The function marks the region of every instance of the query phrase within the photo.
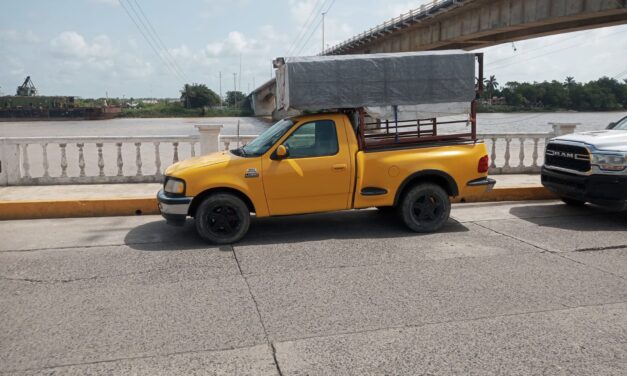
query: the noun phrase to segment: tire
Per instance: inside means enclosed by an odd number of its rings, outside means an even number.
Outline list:
[[[421,233],[428,233],[438,231],[447,221],[450,214],[451,204],[448,195],[443,188],[438,185],[430,183],[416,184],[405,193],[398,207],[398,213],[401,219],[407,227],[413,231]]]
[[[197,232],[201,238],[210,243],[215,244],[228,244],[236,242],[242,239],[248,231],[250,224],[250,212],[246,204],[237,196],[227,193],[218,193],[209,196],[202,201],[197,209],[195,219],[195,224]]]
[[[576,206],[580,207],[585,205],[586,203],[585,201],[574,199],[566,197],[561,197],[561,200],[566,204],[570,206]]]

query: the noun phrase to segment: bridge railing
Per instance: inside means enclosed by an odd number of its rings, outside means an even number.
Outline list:
[[[145,183],[162,181],[164,169],[177,161],[200,155],[201,134],[189,136],[170,136],[94,137],[48,137],[0,138],[0,186],[9,185],[93,184],[102,183]],[[220,135],[219,139],[219,150],[226,150],[240,146],[254,139],[255,135]]]
[[[217,133],[205,133],[201,131],[199,135],[182,136],[82,137],[52,137],[0,138],[0,186],[7,185],[93,184],[98,183],[142,183],[162,181],[164,170],[171,164],[187,158],[197,156],[211,151],[234,149],[254,139],[257,135],[221,135]],[[555,136],[567,133],[571,133],[575,130],[576,124],[553,124],[553,132],[539,133],[490,133],[478,134],[479,138],[485,140],[491,161],[490,174],[538,173],[544,161],[544,149],[547,140]],[[216,145],[212,148],[203,151],[202,144]]]
[[[447,6],[456,6],[461,2],[453,0],[434,0],[427,4],[422,4],[419,8],[413,9],[406,13],[390,19],[385,22],[356,35],[345,41],[326,49],[321,53],[322,55],[331,54],[345,47],[377,34],[389,32],[392,29],[397,29],[402,28],[429,18]]]

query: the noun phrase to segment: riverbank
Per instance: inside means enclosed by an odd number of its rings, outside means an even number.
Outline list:
[[[152,105],[146,105],[136,108],[127,108],[123,109],[119,117],[122,118],[185,118],[208,117],[234,117],[251,116],[250,110],[236,107],[206,108],[186,108],[178,103],[160,103]]]

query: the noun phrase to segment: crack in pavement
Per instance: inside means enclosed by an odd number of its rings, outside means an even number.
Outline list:
[[[271,351],[275,366],[279,375],[279,376],[283,375],[276,357],[276,350],[273,342],[270,341],[266,327],[259,309],[259,306],[253,293],[252,292],[250,285],[245,275],[242,270],[237,254],[233,245],[232,244],[228,246],[232,252],[241,276],[244,280],[247,286],[249,294],[253,302],[259,320],[262,327],[267,345],[269,345]]]
[[[278,374],[282,376],[283,374],[276,359],[276,351],[275,344],[299,341],[313,339],[328,338],[367,333],[371,333],[390,330],[420,328],[444,324],[450,324],[472,322],[494,319],[529,315],[535,314],[572,311],[584,308],[601,307],[623,304],[627,303],[627,301],[617,301],[594,304],[582,305],[571,307],[554,309],[536,310],[514,313],[508,313],[491,316],[481,316],[472,318],[457,320],[449,320],[425,322],[420,324],[415,324],[392,326],[370,329],[351,331],[331,334],[306,336],[274,342],[268,342],[271,348]],[[259,345],[252,346],[231,347],[211,349],[193,350],[160,354],[129,357],[125,357],[87,362],[71,363],[36,368],[5,370],[0,371],[0,373],[5,373],[35,371],[66,367],[107,363],[128,360],[148,359],[162,357],[208,352],[208,353],[242,349],[249,349]]]
[[[538,246],[538,245],[512,235],[495,230],[491,228],[485,226],[479,223],[472,222],[479,226],[498,234],[509,238],[514,239],[536,248],[542,250],[541,254],[547,252],[563,259],[577,264],[585,266],[603,273],[609,275],[616,277],[623,280],[627,280],[626,278],[622,276],[598,267],[567,257],[568,253],[581,252],[581,250],[577,250],[564,252],[559,252]],[[614,247],[608,247],[605,249],[611,249]],[[620,246],[617,248],[622,248],[625,246]]]
[[[137,275],[141,275],[150,273],[155,272],[161,272],[171,270],[182,270],[191,268],[195,268],[191,266],[189,267],[179,267],[157,268],[148,270],[125,273],[111,275],[86,277],[65,279],[46,279],[26,278],[12,277],[4,276],[0,275],[0,279],[3,279],[13,281],[20,281],[32,283],[45,284],[68,283],[82,281],[105,279],[116,278]]]

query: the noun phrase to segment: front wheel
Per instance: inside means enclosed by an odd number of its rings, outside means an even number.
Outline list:
[[[205,198],[200,204],[197,210],[195,218],[195,223],[197,232],[204,240],[214,244],[227,244],[236,242],[241,239],[247,233],[250,223],[250,211],[244,202],[237,196],[227,193],[217,193]]]
[[[447,221],[450,214],[451,204],[448,195],[443,188],[437,185],[429,183],[424,183],[412,187],[404,196],[398,208],[400,217],[408,228],[416,232],[425,233],[434,232],[440,229]]]

